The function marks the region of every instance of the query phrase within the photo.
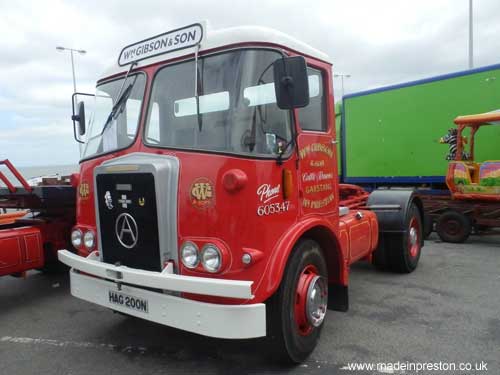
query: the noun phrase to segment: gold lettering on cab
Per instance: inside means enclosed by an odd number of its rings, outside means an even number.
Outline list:
[[[89,198],[88,197],[90,193],[90,188],[88,183],[84,182],[82,183],[81,183],[78,189],[80,197],[83,199]]]
[[[303,148],[299,150],[299,153],[300,159],[304,159],[312,153],[321,153],[326,155],[330,158],[334,157],[333,156],[333,152],[332,148],[328,145],[320,143],[313,143],[303,147]]]
[[[190,197],[191,203],[194,207],[199,208],[206,208],[212,206],[215,193],[212,182],[206,178],[202,177],[195,180],[192,184],[190,190]]]
[[[334,197],[333,193],[331,193],[325,198],[318,200],[312,200],[304,198],[302,204],[304,208],[319,209],[324,207],[328,205],[332,202],[334,201]]]

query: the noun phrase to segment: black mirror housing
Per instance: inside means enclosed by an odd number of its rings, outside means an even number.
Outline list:
[[[84,98],[81,98],[86,96],[91,97],[96,97],[92,94],[80,93],[75,92],[72,96],[72,114],[71,119],[73,123],[73,128],[74,136],[75,140],[79,143],[85,143],[80,139],[86,132],[86,126],[85,109]],[[77,109],[75,107],[78,102]]]
[[[294,56],[292,57],[286,57],[276,60],[273,65],[274,73],[274,82],[277,104],[280,109],[289,109],[306,107],[309,103],[309,90],[307,70],[307,65],[304,56]]]
[[[82,101],[78,103],[78,113],[77,115],[73,115],[72,118],[73,120],[78,122],[78,132],[80,136],[84,135],[86,131],[85,114],[85,105],[83,101]]]

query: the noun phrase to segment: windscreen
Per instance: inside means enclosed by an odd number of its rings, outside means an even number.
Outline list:
[[[291,140],[290,113],[277,107],[274,86],[272,63],[282,56],[276,51],[261,49],[244,49],[198,58],[197,84],[195,88],[195,61],[193,60],[165,67],[158,72],[154,80],[145,133],[145,142],[153,146],[194,149],[263,156],[277,155],[281,147]]]
[[[137,74],[128,77],[124,83],[124,78],[107,82],[97,86],[93,111],[90,117],[86,134],[85,144],[83,150],[82,158],[87,158],[119,149],[127,147],[132,143],[135,138],[139,122],[142,103],[146,80],[144,74]]]

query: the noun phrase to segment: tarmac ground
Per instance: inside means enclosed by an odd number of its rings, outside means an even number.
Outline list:
[[[0,374],[72,374],[116,374],[229,373],[234,374],[247,373],[376,374],[500,374],[500,237],[472,237],[464,244],[440,243],[434,233],[424,248],[418,269],[409,276],[380,272],[367,263],[359,263],[352,267],[350,285],[350,310],[346,313],[329,311],[318,347],[305,363],[291,367],[280,367],[268,354],[264,340],[221,340],[208,338],[121,315],[70,296],[68,275],[47,275],[32,271],[25,280],[8,276],[0,279]],[[349,370],[353,363],[384,364],[389,367],[370,370]],[[402,364],[435,364],[434,369],[415,371],[401,369]],[[472,367],[461,370],[460,365]]]

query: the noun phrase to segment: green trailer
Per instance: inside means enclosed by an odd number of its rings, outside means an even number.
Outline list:
[[[363,185],[368,187],[389,186],[426,186],[440,188],[445,188],[445,176],[448,165],[446,158],[448,146],[439,143],[439,139],[452,127],[454,118],[460,115],[492,111],[500,108],[500,64],[489,66],[376,89],[351,94],[344,96],[342,105],[337,106],[340,131],[340,169],[343,182]],[[477,140],[477,159],[481,161],[499,158],[500,127],[485,127],[481,139]]]

